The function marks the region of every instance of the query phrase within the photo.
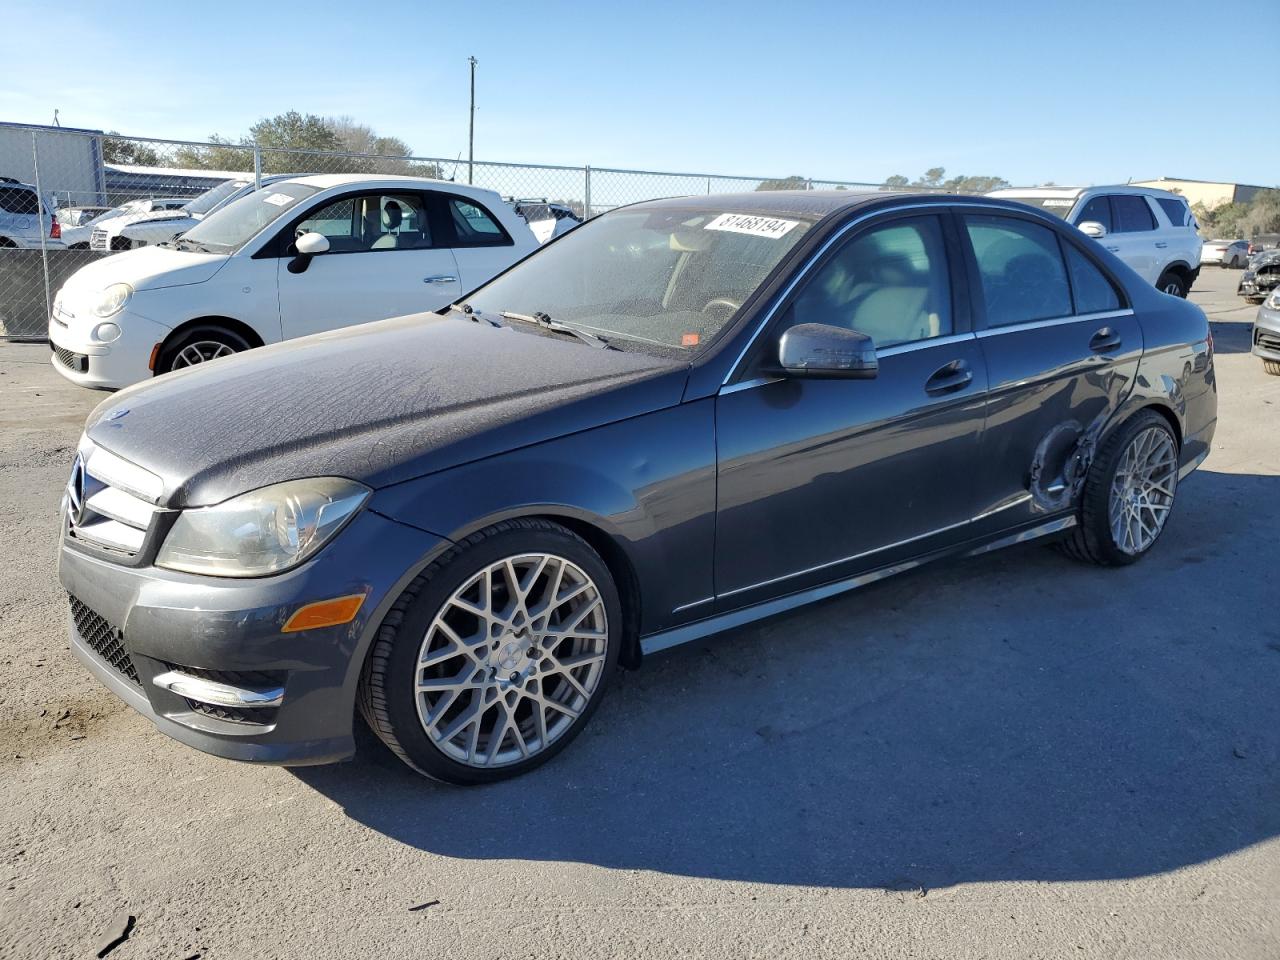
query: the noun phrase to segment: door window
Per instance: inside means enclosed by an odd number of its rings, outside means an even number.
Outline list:
[[[1081,213],[1074,221],[1078,224],[1090,221],[1100,223],[1110,234],[1113,230],[1113,224],[1110,205],[1108,197],[1104,195],[1094,197],[1087,202]]]
[[[1072,315],[1070,286],[1057,237],[1050,228],[1019,219],[996,216],[965,216],[965,225],[975,256],[983,290],[988,326],[995,327]]]
[[[377,193],[344,198],[329,204],[314,212],[295,227],[295,236],[308,232],[318,232],[330,239],[329,254],[431,248],[433,244],[424,202],[420,195],[408,193],[390,194]]]
[[[1179,199],[1163,198],[1158,198],[1157,201],[1174,227],[1182,227],[1188,224],[1190,213],[1189,209],[1185,201]]]
[[[21,215],[34,215],[38,212],[39,206],[35,191],[25,188],[12,188],[0,187],[0,210]]]
[[[1075,313],[1086,314],[1120,309],[1121,303],[1118,293],[1109,279],[1079,250],[1070,243],[1064,243],[1075,299]]]
[[[935,216],[896,221],[864,231],[847,242],[829,261],[822,265],[808,281],[787,312],[784,324],[822,323],[854,330],[869,335],[880,348],[947,335],[953,332],[950,285],[941,225]]]
[[[478,246],[509,245],[514,243],[494,217],[479,204],[454,197],[448,199],[448,208],[456,236],[456,245],[461,247]]]
[[[1123,233],[1150,231],[1156,228],[1155,219],[1144,197],[1135,195],[1116,195],[1111,198],[1115,221],[1115,233]]]

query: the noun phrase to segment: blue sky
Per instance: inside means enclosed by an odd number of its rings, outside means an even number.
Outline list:
[[[1249,117],[1250,94],[1221,69],[1218,44],[1248,44],[1248,36],[1201,2],[950,3],[866,4],[852,2],[622,3],[338,3],[316,0],[276,12],[269,3],[7,1],[0,85],[0,120],[47,123],[57,107],[64,124],[164,137],[201,139],[214,132],[236,138],[259,118],[287,110],[353,117],[406,141],[418,154],[453,157],[467,148],[468,54],[479,58],[476,159],[872,181],[943,165],[950,174],[997,174],[1017,183],[1097,183],[1170,176],[1276,184],[1280,127]],[[1243,45],[1237,80],[1258,79]]]

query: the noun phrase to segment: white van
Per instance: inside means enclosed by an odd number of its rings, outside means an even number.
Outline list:
[[[220,208],[176,240],[103,258],[74,273],[56,295],[49,324],[54,367],[69,380],[88,387],[119,388],[168,371],[273,342],[373,320],[445,307],[538,247],[528,225],[495,192],[433,179],[354,175],[302,176],[277,182]]]

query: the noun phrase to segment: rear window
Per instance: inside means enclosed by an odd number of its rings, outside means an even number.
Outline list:
[[[1113,214],[1115,221],[1114,232],[1121,233],[1150,231],[1156,229],[1156,222],[1145,198],[1137,195],[1118,194],[1111,197]]]
[[[1157,198],[1157,201],[1172,225],[1176,227],[1187,226],[1190,214],[1189,209],[1185,201],[1172,198]]]
[[[1012,200],[1030,205],[1065,220],[1077,202],[1076,198],[1064,197],[1017,196],[1005,195],[1000,198]]]
[[[0,187],[0,209],[10,213],[24,215],[33,215],[38,213],[39,207],[36,192],[30,189],[19,187]]]

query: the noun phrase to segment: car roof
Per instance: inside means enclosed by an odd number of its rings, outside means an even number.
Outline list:
[[[1025,197],[1048,198],[1077,198],[1086,193],[1104,192],[1110,194],[1124,194],[1150,196],[1158,198],[1185,200],[1185,198],[1172,192],[1154,188],[1122,184],[1114,185],[1097,185],[1085,187],[1046,187],[1006,188],[989,192],[987,197],[1015,199]]]
[[[501,199],[496,191],[450,181],[423,177],[351,173],[341,174],[326,174],[304,175],[291,177],[290,181],[312,186],[322,190],[346,186],[367,186],[371,188],[420,188],[428,186],[462,195]]]
[[[761,191],[697,195],[646,201],[622,209],[653,209],[672,208],[702,210],[764,216],[796,217],[814,221],[878,200],[897,198],[928,196],[939,198],[956,195],[932,194],[917,194],[885,190],[863,191],[828,190],[769,190]]]

